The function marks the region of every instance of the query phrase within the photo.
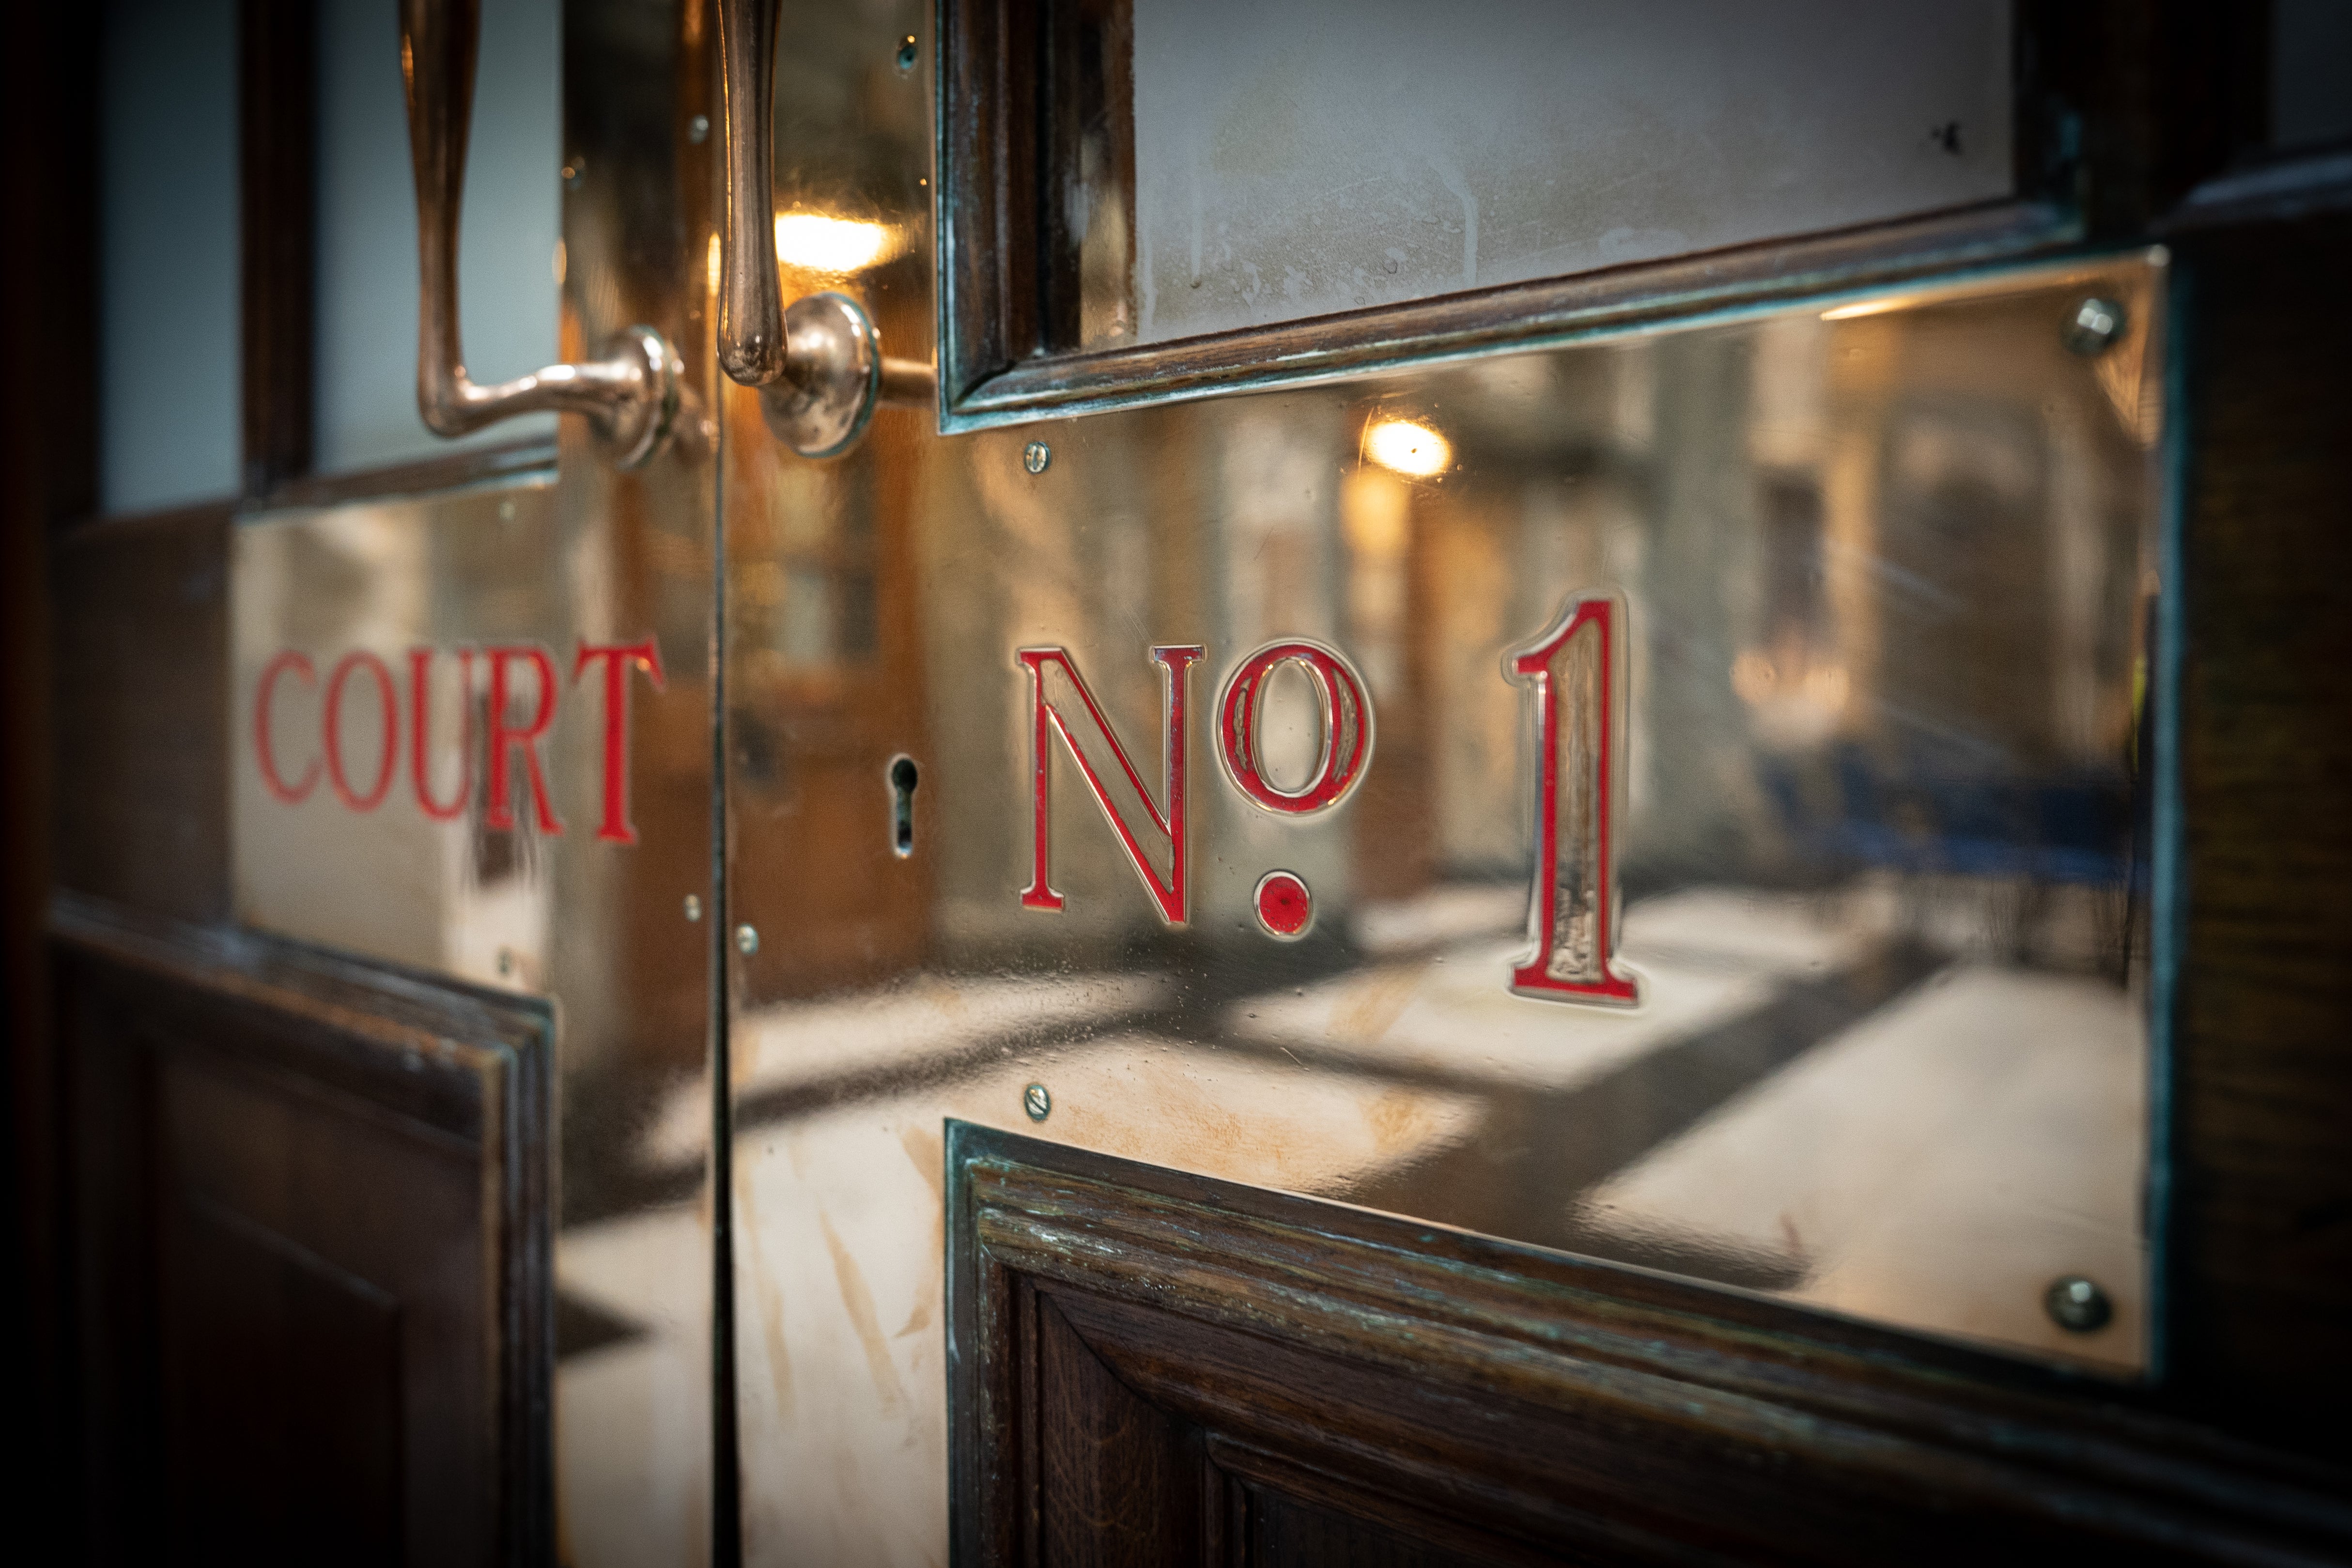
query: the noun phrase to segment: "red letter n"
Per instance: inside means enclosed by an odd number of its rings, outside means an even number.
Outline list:
[[[492,647],[487,650],[490,665],[488,725],[488,803],[484,823],[488,828],[510,830],[516,826],[510,791],[510,752],[520,748],[530,784],[537,829],[542,836],[559,836],[563,829],[551,809],[538,749],[539,741],[552,722],[557,695],[552,662],[543,647],[530,646]],[[509,723],[509,667],[516,660],[528,660],[535,671],[538,689],[536,714],[529,724],[518,729]]]
[[[580,645],[575,664],[575,683],[593,661],[604,660],[604,729],[603,747],[604,809],[597,839],[628,845],[639,842],[628,809],[629,669],[642,666],[657,693],[665,689],[665,678],[656,646],[650,638],[632,645]]]
[[[1181,927],[1187,921],[1186,839],[1186,697],[1190,667],[1204,655],[1200,646],[1160,646],[1150,651],[1162,669],[1166,809],[1156,804],[1067,654],[1062,647],[1022,649],[1015,657],[1032,676],[1033,877],[1020,897],[1024,907],[1053,911],[1064,908],[1064,897],[1052,887],[1049,868],[1049,785],[1052,736],[1060,736],[1164,921]],[[1169,866],[1165,879],[1157,872],[1142,841],[1146,836]],[[1055,691],[1048,692],[1049,670]]]

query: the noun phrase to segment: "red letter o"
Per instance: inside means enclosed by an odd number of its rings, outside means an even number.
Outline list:
[[[328,681],[322,721],[322,742],[330,781],[345,805],[362,814],[374,810],[387,795],[398,763],[396,731],[395,696],[393,680],[383,662],[371,651],[360,650],[346,655],[335,668]],[[382,750],[378,777],[372,791],[364,796],[353,793],[347,779],[341,752],[341,705],[345,683],[354,668],[367,668],[378,688],[381,717]]]
[[[1360,781],[1371,755],[1374,715],[1362,680],[1343,655],[1318,642],[1295,637],[1268,644],[1248,656],[1229,679],[1220,698],[1216,752],[1226,776],[1246,798],[1265,809],[1287,815],[1311,816],[1340,804]],[[1281,664],[1294,661],[1304,667],[1318,693],[1324,742],[1321,759],[1313,777],[1297,792],[1279,790],[1264,776],[1259,756],[1258,711],[1265,681]]]

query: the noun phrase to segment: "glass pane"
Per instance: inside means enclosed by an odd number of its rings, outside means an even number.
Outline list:
[[[137,510],[235,495],[239,483],[237,115],[237,7],[229,0],[111,0],[105,11],[101,127],[101,505],[107,512]]]
[[[2352,11],[2325,0],[2279,0],[2272,17],[2271,142],[2275,148],[2285,150],[2322,147],[2352,141]]]
[[[1087,0],[1056,10],[1055,189],[1078,307],[1056,330],[1069,347],[1153,342],[1818,232],[2000,198],[2012,192],[2011,6],[2003,0],[1962,0],[1899,9],[1853,0],[1761,6],[1724,0],[1554,5],[1539,0],[1472,0],[1439,7],[1397,0],[1268,6],[1245,0]]]
[[[508,421],[452,444],[429,434],[415,410],[418,279],[415,199],[400,72],[397,7],[376,0],[329,0],[320,9],[315,462],[320,472],[340,472],[440,455],[457,446],[499,445],[553,434],[553,416]],[[555,362],[563,251],[559,243],[561,8],[558,0],[491,0],[482,7],[480,47],[461,229],[458,290],[467,370],[485,384],[526,374]]]
[[[1634,1264],[2018,1355],[2129,1378],[2147,1363],[2147,721],[2161,273],[2139,258],[1388,377],[938,438],[926,411],[887,410],[848,458],[803,463],[767,437],[751,395],[728,393],[726,651],[730,919],[758,937],[730,957],[737,1337],[748,1552],[755,1561],[934,1562],[947,1542],[940,1166],[947,1117]],[[788,13],[781,58],[864,88],[789,109],[811,125],[779,205],[884,226],[920,252],[928,203],[864,171],[921,166],[920,85],[890,76],[868,30]],[[930,310],[923,270],[896,260],[835,275],[916,353]],[[679,1090],[649,1135],[698,1148],[709,1108]],[[1186,811],[1171,806],[1167,696],[1182,685]],[[1044,753],[1048,863],[1039,874],[1034,762]],[[874,605],[870,641],[842,635],[849,602]],[[896,767],[917,765],[902,827]]]

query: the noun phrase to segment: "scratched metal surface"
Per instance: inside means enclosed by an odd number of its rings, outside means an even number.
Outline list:
[[[769,440],[746,394],[724,404],[729,921],[758,935],[729,956],[737,1325],[747,1549],[754,1562],[928,1563],[945,1553],[940,1128],[948,1116],[1687,1275],[1933,1334],[2127,1377],[2146,1363],[2147,659],[2153,596],[2160,266],[2138,257],[1391,378],[939,439],[926,413],[886,411],[855,455],[803,463]],[[1629,615],[1622,955],[1644,985],[1639,1009],[1605,1011],[1512,995],[1535,872],[1529,695],[1501,668],[1579,591],[1622,594]],[[893,353],[924,353],[931,333],[924,73],[897,74],[870,19],[788,15],[779,59],[778,207],[866,227],[831,231],[865,267],[786,266],[787,292],[837,286],[866,299]],[[1160,645],[1192,645],[1189,924],[1171,931],[1056,740],[1050,830],[1059,914],[1033,910],[1030,681],[1017,649],[1066,648],[1153,793],[1162,789]],[[1361,670],[1377,710],[1377,747],[1355,794],[1308,821],[1247,805],[1211,760],[1213,697],[1244,653],[1292,636],[1329,643]],[[645,1158],[687,1170],[705,1158],[709,1108],[683,1090],[646,1123]],[[1252,891],[1276,867],[1312,888],[1313,931],[1284,943],[1256,928]],[[2042,1292],[2069,1273],[2098,1281],[2115,1318],[2093,1334],[2053,1324]],[[2061,329],[2089,294],[2126,306],[2125,336],[2094,358],[2069,351]],[[1318,756],[1311,726],[1276,701],[1268,764],[1296,784]],[[891,765],[915,761],[911,853],[895,854]],[[1401,420],[1444,443],[1435,472],[1391,441]],[[881,31],[929,37],[914,5]]]

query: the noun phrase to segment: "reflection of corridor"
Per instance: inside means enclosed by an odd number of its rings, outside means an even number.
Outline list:
[[[1627,914],[1625,952],[1645,976],[1650,1002],[1636,1015],[1529,1006],[1493,983],[1522,942],[1470,939],[1280,996],[1235,1004],[1233,1032],[1300,1056],[1468,1097],[1478,1113],[1475,1135],[1423,1150],[1345,1195],[1353,1201],[1510,1237],[1789,1295],[1793,1299],[2128,1369],[2144,1357],[2137,1187],[2143,1164],[2144,1037],[2137,1001],[2107,980],[1962,957],[1902,931],[1888,902],[1865,891],[1821,900],[1694,889],[1640,902]],[[2116,1302],[2116,1322],[2095,1337],[2067,1335],[2043,1315],[2042,1289],[2069,1272],[2097,1279]]]
[[[1793,896],[1700,889],[1645,900],[1628,910],[1625,952],[1650,988],[1637,1014],[1568,1009],[1510,996],[1499,980],[1518,942],[1496,928],[1517,900],[1467,889],[1363,916],[1354,934],[1386,957],[1350,970],[1337,945],[1295,950],[1302,968],[1276,984],[1255,964],[1154,974],[919,975],[877,992],[771,1007],[739,1023],[736,1247],[752,1294],[737,1304],[744,1423],[793,1477],[758,1504],[769,1524],[863,1518],[903,1537],[871,1560],[920,1562],[946,1528],[928,1478],[945,1461],[940,1121],[953,1116],[1220,1176],[1406,1212],[1468,1228],[1771,1291],[1801,1301],[2125,1368],[2144,1355],[2139,1200],[2144,1060],[2137,1001],[2109,980],[1986,960],[1906,932],[1894,900],[1871,889]],[[663,1330],[604,1339],[563,1363],[568,1486],[603,1487],[594,1438],[606,1404],[659,1405],[664,1381],[697,1375],[698,1335]],[[677,1211],[568,1232],[560,1262],[568,1298],[628,1323],[683,1325],[677,1303],[644,1299],[704,1219]],[[2096,1279],[2115,1300],[2115,1324],[2090,1337],[2065,1336],[2042,1315],[2043,1288],[2069,1272]],[[702,1159],[708,1110],[689,1091],[648,1121],[647,1161],[674,1170]],[[1033,1127],[1020,1107],[1030,1081],[1052,1088],[1052,1115]],[[812,1560],[843,1561],[849,1541],[794,1540]]]

